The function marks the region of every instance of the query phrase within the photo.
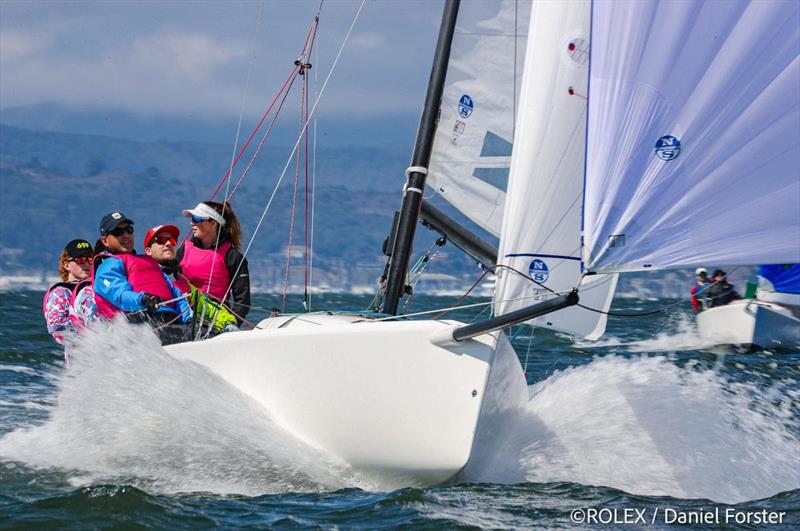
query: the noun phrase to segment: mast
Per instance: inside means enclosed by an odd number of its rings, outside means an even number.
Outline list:
[[[396,316],[399,300],[405,288],[405,281],[427,174],[447,70],[460,0],[447,0],[445,5],[427,92],[424,106],[418,129],[411,165],[406,171],[407,177],[398,225],[389,262],[387,282],[383,303],[383,312]]]

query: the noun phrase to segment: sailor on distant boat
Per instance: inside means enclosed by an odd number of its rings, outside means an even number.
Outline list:
[[[97,310],[90,280],[92,263],[92,247],[88,241],[80,239],[74,239],[67,244],[61,254],[59,264],[59,273],[62,280],[50,287],[45,294],[43,302],[43,310],[47,325],[48,331],[59,344],[63,344],[65,338],[79,329],[91,323],[97,316]]]
[[[703,292],[709,285],[709,280],[707,274],[707,270],[701,267],[696,269],[695,273],[696,277],[696,283],[691,289],[691,301],[692,309],[696,314],[703,310],[702,300]]]
[[[177,259],[189,283],[216,300],[228,305],[240,325],[250,308],[250,286],[248,264],[246,259],[240,251],[241,231],[239,223],[230,204],[207,201],[200,203],[193,209],[183,211],[183,215],[191,218],[192,237],[177,250]]]
[[[726,279],[727,273],[720,269],[716,269],[712,277],[712,285],[705,290],[704,297],[705,307],[710,308],[727,305],[731,302],[742,298],[732,285]]]
[[[150,256],[136,254],[134,248],[134,222],[120,212],[112,212],[103,217],[100,223],[101,242],[108,252],[95,255],[93,284],[99,313],[102,317],[110,318],[123,311],[131,322],[146,322],[151,323],[165,345],[189,339],[191,329],[171,326],[178,324],[186,324],[192,322],[192,311],[181,292],[161,270],[159,264]]]

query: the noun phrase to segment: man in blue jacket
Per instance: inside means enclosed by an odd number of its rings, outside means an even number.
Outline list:
[[[131,322],[150,322],[165,344],[186,340],[191,337],[191,326],[175,326],[181,324],[187,325],[192,322],[192,311],[182,293],[161,270],[159,264],[149,256],[136,254],[133,245],[134,222],[120,212],[112,212],[103,217],[100,224],[101,241],[106,250],[95,258],[94,288],[99,314],[108,319],[119,313],[125,313]]]

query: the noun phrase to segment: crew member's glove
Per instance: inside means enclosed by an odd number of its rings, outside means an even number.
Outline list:
[[[159,304],[163,302],[161,298],[157,296],[151,294],[145,293],[141,299],[141,303],[148,311],[155,312]]]

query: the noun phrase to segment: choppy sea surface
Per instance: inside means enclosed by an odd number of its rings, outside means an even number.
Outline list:
[[[73,355],[85,360],[65,369],[62,351],[47,335],[41,313],[41,292],[0,293],[0,528],[207,528],[211,527],[346,528],[495,528],[560,527],[667,528],[686,523],[698,528],[800,526],[800,351],[739,352],[712,349],[698,339],[688,307],[644,318],[610,318],[607,335],[597,343],[577,342],[559,334],[522,326],[511,331],[512,341],[526,370],[530,400],[515,414],[494,420],[499,428],[475,450],[472,461],[453,483],[432,488],[382,489],[280,430],[263,409],[201,367],[169,357],[146,331],[127,325]],[[364,309],[370,301],[366,296],[328,295],[314,298],[316,308],[334,310]],[[255,296],[251,320],[258,320],[280,303],[278,296]],[[616,300],[613,309],[629,311],[652,309],[672,302]],[[413,311],[448,307],[453,298],[415,297]],[[462,310],[449,316],[470,322],[478,311]]]

